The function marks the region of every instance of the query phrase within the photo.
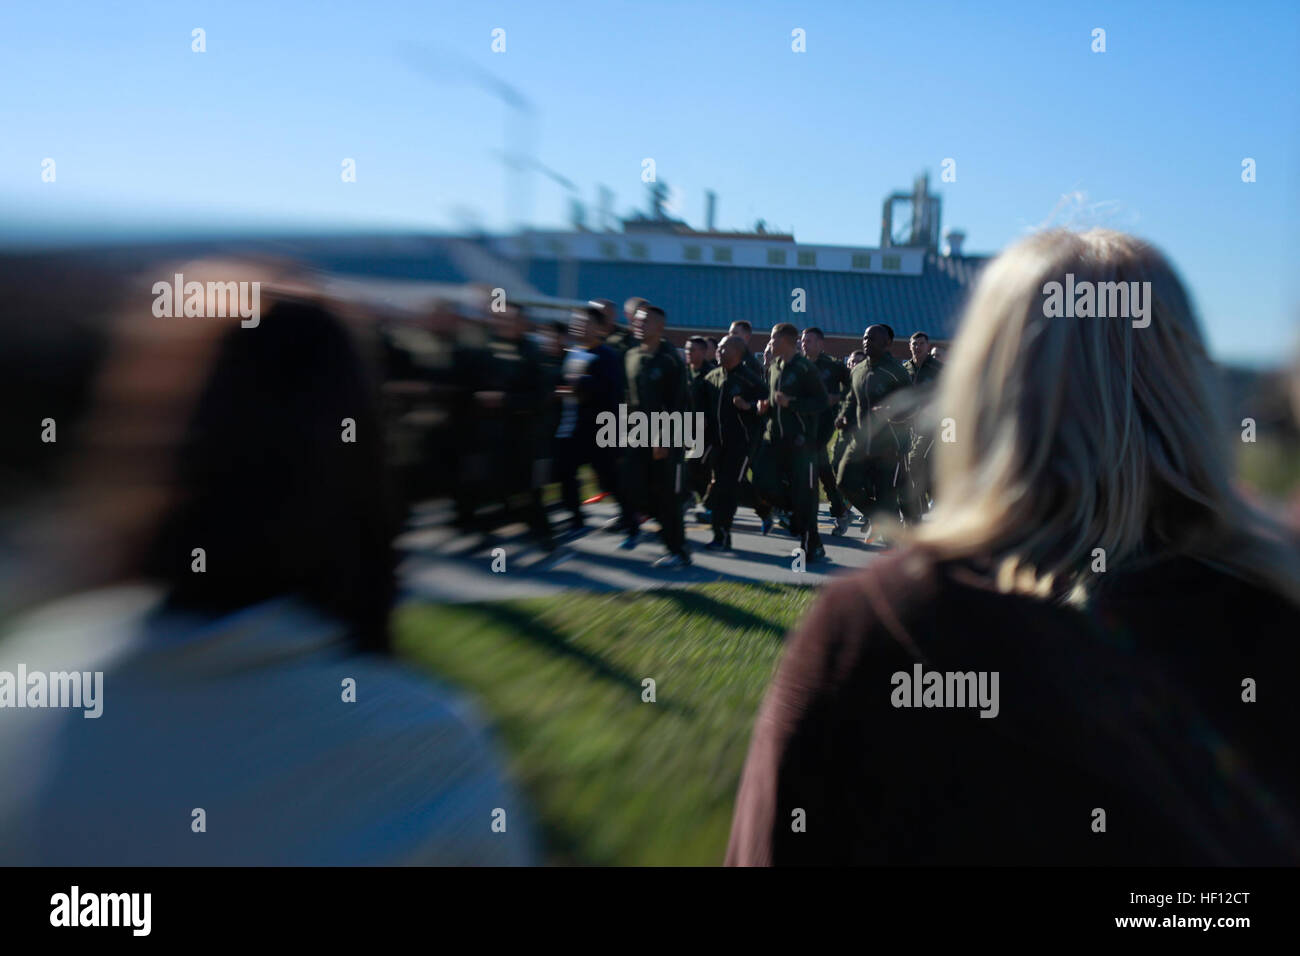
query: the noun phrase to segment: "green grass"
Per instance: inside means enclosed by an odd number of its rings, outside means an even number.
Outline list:
[[[813,589],[760,583],[723,582],[676,589],[610,595],[571,592],[559,597],[463,605],[406,605],[396,613],[397,649],[409,660],[475,695],[495,722],[509,751],[510,771],[529,796],[541,822],[551,862],[606,865],[719,864],[725,851],[736,788],[757,709],[780,655],[785,634],[811,600]],[[655,679],[657,702],[642,702],[642,679]]]
[[[1300,491],[1300,448],[1296,444],[1278,440],[1270,441],[1265,440],[1254,443],[1244,443],[1238,453],[1238,474],[1243,481],[1261,493],[1284,499]]]

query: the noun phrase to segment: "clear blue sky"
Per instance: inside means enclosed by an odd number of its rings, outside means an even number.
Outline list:
[[[6,3],[0,10],[0,219],[6,237],[67,229],[351,227],[454,229],[469,216],[496,230],[527,209],[533,225],[564,225],[569,193],[535,174],[528,206],[509,202],[502,156],[512,112],[479,79],[492,76],[522,92],[534,106],[535,156],[573,182],[592,206],[598,182],[614,190],[618,214],[645,203],[640,161],[650,156],[681,198],[680,215],[699,225],[707,187],[719,191],[719,226],[747,228],[759,217],[807,242],[876,245],[882,197],[927,168],[937,184],[943,158],[956,159],[957,182],[940,185],[945,227],[964,227],[970,252],[993,252],[1046,221],[1109,225],[1147,236],[1167,251],[1192,287],[1219,357],[1268,364],[1295,346],[1300,314],[1300,6],[1293,2],[1070,3],[652,2],[486,2],[222,3]],[[1240,181],[1242,158],[1257,160],[1257,183]],[[357,183],[339,180],[344,157],[357,160]],[[190,52],[194,27],[206,29],[207,53]],[[791,52],[791,30],[806,30],[807,53]],[[46,156],[57,162],[55,184],[39,181]],[[1106,29],[1107,52],[1091,52],[1094,27]],[[506,30],[506,53],[491,52],[492,29]]]

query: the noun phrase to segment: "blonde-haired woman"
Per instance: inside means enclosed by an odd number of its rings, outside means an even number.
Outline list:
[[[1014,246],[986,268],[966,310],[935,405],[953,440],[936,447],[937,510],[905,548],[828,586],[795,634],[760,712],[738,798],[727,862],[734,864],[813,863],[1231,864],[1300,863],[1300,765],[1293,754],[1300,704],[1289,683],[1300,669],[1300,571],[1282,536],[1235,496],[1230,483],[1232,434],[1219,416],[1212,365],[1185,289],[1160,253],[1144,242],[1113,231],[1041,233]],[[1092,308],[1061,308],[1060,290],[1081,296],[1092,295]]]

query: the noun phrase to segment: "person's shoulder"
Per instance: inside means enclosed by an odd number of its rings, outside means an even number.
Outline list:
[[[1019,632],[1014,621],[1033,621],[1046,632],[1082,623],[1081,614],[1033,597],[1003,593],[996,588],[993,577],[971,562],[940,561],[928,548],[911,544],[880,556],[871,565],[837,577],[824,587],[814,607],[819,624],[834,631],[845,647],[874,642],[891,642],[915,652],[918,642],[942,644],[955,639],[965,640],[974,632],[991,635],[990,641]],[[972,613],[981,619],[977,624],[969,619]]]
[[[788,656],[822,675],[833,673],[845,677],[870,645],[888,641],[910,646],[911,638],[908,618],[911,610],[935,599],[943,577],[939,563],[927,552],[918,548],[906,548],[883,555],[869,566],[835,578],[825,586],[805,617],[790,646]]]
[[[936,590],[946,569],[927,549],[915,546],[908,546],[883,554],[867,566],[836,577],[822,589],[822,600],[834,605],[847,606],[863,602],[874,603],[873,596],[888,595],[890,605],[905,603],[916,597],[926,597]]]
[[[725,383],[726,371],[720,365],[707,371],[703,376],[704,380],[710,384],[719,386]]]

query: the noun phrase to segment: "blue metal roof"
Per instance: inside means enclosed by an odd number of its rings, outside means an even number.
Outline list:
[[[462,283],[481,280],[459,255],[458,240],[452,238],[393,236],[294,240],[282,243],[285,251],[319,268],[336,274],[453,283]]]
[[[665,310],[669,328],[725,328],[734,320],[746,319],[759,331],[783,321],[820,326],[827,335],[858,335],[872,322],[887,322],[901,338],[919,330],[937,339],[951,339],[964,300],[987,257],[949,257],[927,252],[922,276],[910,276],[820,271],[809,269],[761,269],[707,265],[671,265],[617,261],[568,261],[534,258],[527,263],[527,281],[545,294],[575,298],[606,298],[621,303],[630,296],[642,296]],[[798,287],[806,290],[806,313],[791,313],[792,291]]]

